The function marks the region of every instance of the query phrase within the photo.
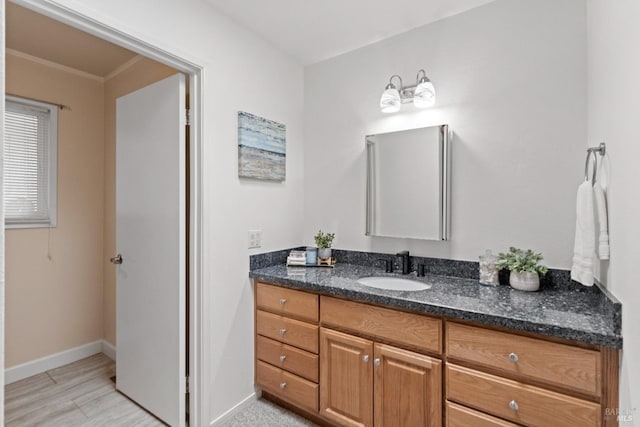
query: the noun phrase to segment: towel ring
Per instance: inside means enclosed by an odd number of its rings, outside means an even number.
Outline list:
[[[592,165],[592,177],[591,181],[593,186],[595,184],[597,168],[597,162],[596,153],[590,150],[587,153],[587,155],[585,163],[585,172],[584,170],[585,181],[589,181],[588,169],[589,167],[589,160],[591,156],[593,160]]]

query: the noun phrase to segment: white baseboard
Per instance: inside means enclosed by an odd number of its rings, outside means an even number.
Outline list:
[[[4,381],[5,385],[48,371],[99,353],[103,353],[108,357],[115,361],[116,353],[116,348],[111,344],[104,340],[99,340],[73,348],[6,369],[4,372]]]
[[[238,412],[239,412],[247,406],[255,401],[260,398],[261,392],[258,390],[247,397],[230,409],[209,423],[210,426],[222,425],[226,421],[230,419]]]
[[[102,340],[99,340],[44,357],[12,367],[5,370],[5,385],[9,384],[34,375],[65,365],[102,352]]]
[[[107,341],[102,339],[101,343],[101,347],[102,353],[114,361],[116,360],[116,347]]]

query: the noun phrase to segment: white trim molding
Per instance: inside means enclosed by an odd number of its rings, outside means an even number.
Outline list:
[[[104,354],[112,360],[115,361],[116,359],[116,347],[109,342],[103,339],[101,342],[101,350],[103,354]]]
[[[18,381],[43,372],[63,366],[94,355],[103,352],[103,340],[99,340],[62,351],[9,368],[4,370],[5,378],[5,385]]]
[[[145,59],[140,55],[136,55],[131,59],[124,63],[119,66],[103,78],[105,82],[115,77],[130,68],[137,63],[143,59]]]
[[[6,48],[6,54],[9,55],[20,58],[45,66],[82,77],[103,83],[106,80],[103,77],[96,75],[48,60],[38,57],[10,48]]]
[[[256,391],[244,399],[236,405],[209,423],[210,426],[219,426],[223,424],[232,418],[236,414],[240,412],[248,406],[257,400],[261,397],[261,390]]]

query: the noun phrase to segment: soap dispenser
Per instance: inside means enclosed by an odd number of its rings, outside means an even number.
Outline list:
[[[486,250],[485,254],[479,257],[479,279],[480,283],[484,285],[495,286],[499,285],[499,270],[497,266],[497,262],[498,258],[492,254],[491,250]]]

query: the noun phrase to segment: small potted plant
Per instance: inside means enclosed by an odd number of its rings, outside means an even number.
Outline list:
[[[542,253],[535,253],[529,249],[525,251],[511,246],[508,253],[499,253],[497,265],[499,269],[506,269],[510,271],[510,276],[509,281],[512,288],[525,291],[538,291],[540,282],[538,276],[547,274],[548,268],[540,264],[543,259]]]
[[[324,233],[320,229],[314,237],[316,244],[318,248],[318,257],[324,259],[331,257],[331,246],[333,241],[335,237],[335,233]]]

